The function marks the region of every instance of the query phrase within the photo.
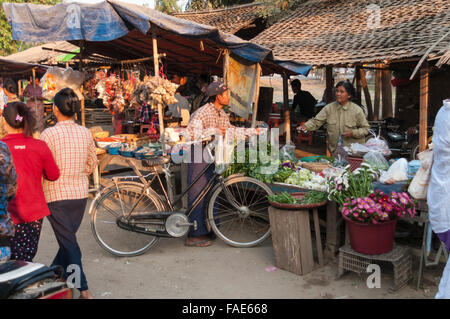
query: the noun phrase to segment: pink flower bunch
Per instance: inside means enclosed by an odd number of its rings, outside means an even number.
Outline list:
[[[349,198],[345,199],[341,212],[346,217],[352,220],[364,223],[370,223],[375,224],[405,217],[414,217],[416,212],[415,207],[415,202],[410,198],[408,194],[403,192],[401,193],[392,192],[390,196],[381,191],[378,190],[366,197],[353,199]]]

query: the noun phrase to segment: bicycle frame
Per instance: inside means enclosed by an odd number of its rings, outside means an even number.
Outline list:
[[[154,175],[152,179],[148,181],[145,178],[140,172],[136,166],[132,161],[127,160],[127,161],[133,169],[137,175],[136,177],[138,177],[144,185],[144,190],[128,214],[127,218],[131,215],[140,202],[145,196],[145,191],[148,189],[152,189],[151,185],[156,178],[157,178],[162,189],[164,194],[166,204],[167,204],[171,212],[174,211],[173,207],[181,200],[198,181],[201,177],[205,175],[207,170],[209,170],[214,164],[212,163],[208,164],[195,179],[191,183],[181,195],[179,195],[177,199],[172,202],[170,200],[159,175],[155,167],[153,167],[153,173]],[[239,210],[240,206],[236,202],[231,194],[227,188],[223,186],[224,184],[224,178],[219,174],[215,173],[211,179],[206,186],[197,197],[190,207],[184,212],[186,216],[189,216],[202,201],[207,195],[217,182],[221,183],[225,191],[225,195],[229,201],[235,208]],[[119,199],[122,206],[122,200],[120,196],[120,191],[119,194]],[[116,188],[118,188],[118,184],[116,182]],[[146,175],[149,176],[150,174]]]

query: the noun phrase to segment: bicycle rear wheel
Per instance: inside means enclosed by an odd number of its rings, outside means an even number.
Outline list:
[[[273,195],[272,190],[264,183],[252,178],[243,176],[229,178],[224,182],[224,186],[229,192],[227,197],[226,191],[220,184],[213,190],[208,207],[208,212],[207,221],[216,235],[230,245],[236,247],[250,247],[258,245],[267,239],[270,235],[270,224],[268,210],[269,206],[267,195]],[[239,209],[230,203],[229,196]]]
[[[101,247],[110,253],[117,256],[135,256],[143,254],[158,242],[159,238],[151,235],[135,232],[121,228],[117,224],[118,218],[122,218],[128,222],[134,222],[140,226],[138,221],[134,219],[137,215],[164,211],[164,206],[156,194],[150,191],[144,191],[144,185],[138,183],[128,182],[126,183],[119,183],[117,188],[115,185],[103,190],[94,200],[91,205],[90,211],[91,215],[91,228],[95,238]],[[153,229],[162,229],[163,226],[142,224],[142,227]],[[131,214],[131,209],[138,203]]]

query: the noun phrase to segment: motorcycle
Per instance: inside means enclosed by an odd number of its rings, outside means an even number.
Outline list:
[[[374,131],[380,139],[386,141],[391,151],[393,156],[400,156],[407,157],[411,160],[417,159],[417,155],[419,152],[419,125],[412,127],[405,131],[400,130],[403,121],[393,118],[389,118],[379,121],[369,121],[372,131]],[[432,126],[428,126],[428,136],[432,136]],[[369,135],[366,139],[367,140],[373,136]]]
[[[59,266],[47,267],[42,264],[15,260],[11,260],[0,264],[0,299],[72,299],[72,290],[67,286],[66,282],[61,280],[62,276],[62,268]]]

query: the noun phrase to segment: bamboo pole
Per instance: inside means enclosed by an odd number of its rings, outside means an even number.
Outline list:
[[[419,132],[419,150],[420,152],[424,151],[427,147],[427,138],[428,118],[429,96],[429,72],[428,63],[429,62],[425,61],[421,70],[420,75],[420,109]]]
[[[374,105],[374,115],[373,120],[378,122],[380,110],[381,90],[382,82],[382,70],[376,70],[375,90]],[[381,68],[380,64],[377,66]]]
[[[359,104],[362,104],[362,87],[361,74],[360,70],[361,70],[360,66],[356,66],[355,70],[356,84],[356,98]]]
[[[291,144],[291,132],[290,117],[289,102],[288,81],[288,75],[284,74],[283,75],[283,96],[284,108],[284,112],[285,126],[284,124],[286,135],[286,144]]]
[[[325,100],[326,98],[326,104],[331,103],[332,99],[333,101],[333,95],[332,97],[333,91],[333,67],[331,66],[327,66],[325,70],[326,86],[326,95]]]
[[[32,71],[32,75],[34,100],[34,111],[36,115],[36,118],[40,118],[37,114],[38,110],[37,106],[36,87],[36,75],[35,68],[33,68]],[[40,133],[38,130],[35,132],[33,132],[33,136],[34,138],[38,138],[40,137]],[[36,126],[40,125],[37,122],[36,121]],[[43,113],[42,116],[43,118]]]
[[[391,75],[391,71],[389,70],[384,70],[382,74],[382,109],[383,119],[385,119],[393,116],[392,93]]]
[[[364,91],[364,93],[365,99],[368,112],[368,116],[369,120],[373,120],[374,115],[373,112],[372,103],[370,93],[368,88],[367,81],[365,76],[365,72],[361,67],[360,72],[361,83]]]
[[[81,108],[81,124],[82,126],[86,126],[85,123],[85,101],[83,93],[83,85],[82,83],[80,88],[81,98],[81,102],[80,100]],[[79,64],[80,72],[83,73],[83,65],[84,47],[84,40],[80,49],[80,62]]]
[[[154,71],[155,77],[159,77],[159,66],[158,51],[157,40],[156,27],[152,24],[151,28],[152,30],[152,39],[153,53]],[[161,103],[158,103],[158,116],[160,132],[160,136],[162,144],[164,155],[165,153],[164,132],[164,120],[163,107]]]
[[[258,110],[258,106],[260,90],[260,81],[261,69],[261,65],[258,63],[256,66],[256,80],[254,105],[253,107],[252,122],[251,127],[254,128],[256,127],[257,115]]]

